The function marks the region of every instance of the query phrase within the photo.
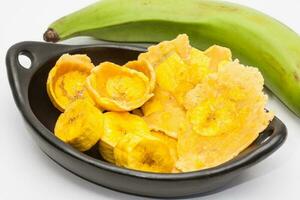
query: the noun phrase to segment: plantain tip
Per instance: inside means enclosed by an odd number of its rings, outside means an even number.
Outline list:
[[[60,40],[59,36],[55,30],[51,28],[48,28],[46,32],[44,33],[43,38],[46,42],[51,42],[55,43],[59,41]]]

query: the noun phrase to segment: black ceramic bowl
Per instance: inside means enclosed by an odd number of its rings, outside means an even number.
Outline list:
[[[136,59],[137,55],[146,49],[140,47],[109,43],[96,45],[72,46],[35,42],[24,42],[15,45],[10,48],[7,54],[7,68],[8,76],[11,88],[16,104],[20,111],[24,119],[29,131],[43,152],[64,168],[85,179],[92,182],[115,190],[138,195],[156,197],[166,197],[170,198],[211,192],[225,185],[244,170],[264,159],[281,146],[287,135],[286,127],[279,119],[275,118],[266,130],[262,132],[257,140],[244,151],[232,160],[220,166],[213,168],[196,172],[175,174],[166,174],[148,173],[121,168],[103,161],[97,151],[90,151],[86,153],[82,153],[74,149],[56,138],[53,134],[53,130],[55,122],[59,114],[58,110],[51,104],[46,92],[46,81],[49,70],[53,67],[57,59],[64,53],[80,53],[87,54],[97,64],[103,61],[112,61],[119,64],[123,64],[129,60]],[[31,68],[26,69],[21,66],[18,60],[19,54],[25,54],[30,58],[32,63]]]

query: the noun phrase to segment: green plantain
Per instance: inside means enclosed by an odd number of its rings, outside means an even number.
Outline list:
[[[300,37],[294,32],[279,22],[270,17],[255,10],[242,6],[236,4],[212,0],[138,0],[103,0],[90,6],[62,18],[51,24],[49,28],[44,35],[44,40],[54,42],[77,36],[90,36],[104,40],[127,42],[157,42],[174,38],[180,33],[185,33],[189,35],[192,45],[200,49],[204,49],[214,44],[216,44],[228,47],[233,51],[233,55],[246,64],[258,67],[263,74],[269,89],[274,93],[295,113],[300,117]]]

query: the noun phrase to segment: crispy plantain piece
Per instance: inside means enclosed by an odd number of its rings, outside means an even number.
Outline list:
[[[265,106],[267,101],[267,97],[263,92],[263,78],[259,71],[255,68],[242,66],[237,62],[232,62],[220,68],[217,73],[209,75],[198,89],[199,94],[196,106],[189,107],[186,118],[185,128],[180,131],[178,137],[178,149],[179,159],[176,165],[178,169],[185,171],[193,171],[217,166],[231,159],[237,155],[254,141],[258,137],[259,133],[265,129],[273,118],[273,114],[265,111]]]
[[[211,68],[215,70],[221,66],[230,62],[232,62],[232,55],[231,50],[225,47],[220,46],[216,45],[214,45],[205,50],[204,54],[210,58],[210,65],[209,63],[210,68]]]
[[[56,137],[57,137],[64,142],[72,146],[80,151],[86,151],[96,144],[100,138],[103,134],[103,116],[102,112],[93,105],[93,104],[86,100],[77,100],[69,105],[66,109],[66,111],[60,115],[56,123],[54,131]]]
[[[151,136],[143,136],[130,133],[124,136],[118,143],[114,151],[116,162],[117,165],[128,168],[136,170],[151,172],[164,173],[171,173],[174,167],[175,163],[170,152],[170,150],[167,144],[159,139]]]
[[[143,109],[144,117],[143,117],[151,130],[159,131],[163,132],[169,136],[176,138],[179,130],[185,118],[185,112],[181,106],[180,107],[175,98],[168,92],[164,90],[157,86],[154,92],[154,97],[149,100],[142,108]]]
[[[145,74],[147,78],[148,76],[150,87],[150,91],[152,92],[154,90],[156,81],[156,75],[153,66],[148,63],[147,61],[143,60],[138,60],[134,61],[130,61],[124,65],[125,67],[136,70]]]
[[[154,95],[150,91],[150,86],[148,78],[142,73],[135,70],[124,67],[108,62],[104,62],[92,70],[91,75],[87,79],[87,84],[88,90],[95,101],[99,107],[105,110],[114,111],[130,111],[140,107],[149,99]]]
[[[99,151],[103,158],[111,163],[115,162],[114,154],[113,152],[115,147],[121,138],[122,139],[126,134],[130,133],[140,135],[146,135],[146,134],[150,135],[150,131],[145,121],[141,117],[131,114],[127,112],[105,112],[104,115],[104,126],[103,135],[99,143]]]
[[[189,43],[189,39],[187,35],[185,34],[180,34],[174,40],[168,41],[164,41],[158,44],[159,45],[154,45],[149,47],[147,52],[143,53],[139,55],[138,60],[144,60],[148,62],[155,69],[157,65],[170,55],[174,53],[178,54],[183,60],[185,60],[189,59],[191,50],[192,48]]]
[[[170,153],[174,161],[175,162],[176,162],[178,158],[177,153],[177,140],[171,137],[160,131],[151,131],[151,135],[167,145],[170,151]]]
[[[75,55],[63,54],[59,59],[49,73],[47,81],[47,91],[51,101],[56,108],[63,112],[68,105],[74,101],[78,99],[86,99],[93,102],[88,93],[85,86],[85,82],[86,78],[90,73],[94,66],[91,61],[89,57],[85,55]]]

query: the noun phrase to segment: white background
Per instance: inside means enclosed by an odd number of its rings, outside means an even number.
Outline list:
[[[24,128],[23,122],[12,98],[7,79],[5,65],[5,55],[8,48],[15,43],[26,40],[42,41],[42,34],[50,23],[59,17],[94,2],[93,0],[51,0],[47,1],[31,0],[10,0],[0,2],[0,108],[0,200],[17,199],[45,200],[50,199],[76,200],[81,199],[127,199],[133,200],[142,198],[112,191],[95,185],[83,180],[63,169],[46,157],[38,148]],[[300,199],[300,121],[275,99],[271,97],[269,108],[275,111],[278,117],[284,121],[289,131],[289,137],[283,147],[270,157],[247,171],[233,182],[227,190],[209,196],[197,198],[211,200],[215,199],[226,200],[241,199],[245,200],[252,199],[293,200]],[[274,17],[283,22],[300,34],[300,0],[273,1],[251,0],[231,0],[258,9]]]

